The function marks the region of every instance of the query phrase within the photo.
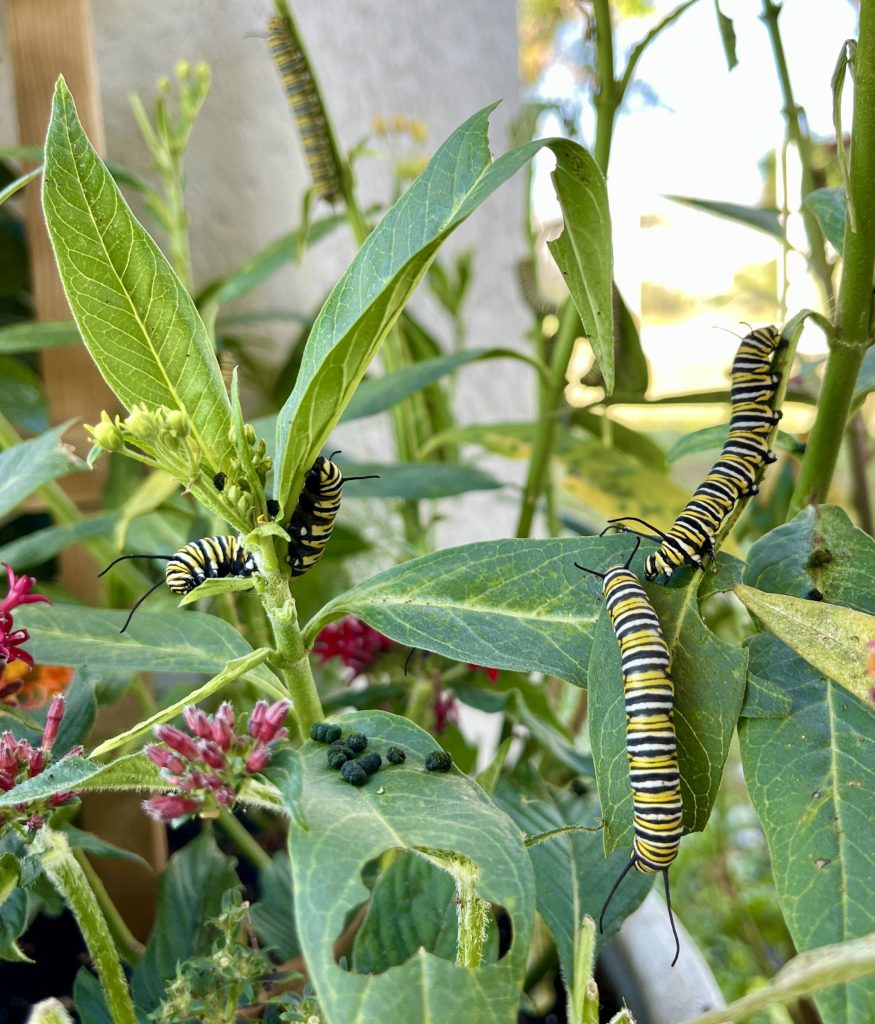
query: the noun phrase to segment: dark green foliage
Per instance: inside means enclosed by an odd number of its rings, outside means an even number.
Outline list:
[[[448,772],[452,764],[452,756],[449,752],[443,751],[432,751],[425,757],[425,767],[427,771],[436,772]]]

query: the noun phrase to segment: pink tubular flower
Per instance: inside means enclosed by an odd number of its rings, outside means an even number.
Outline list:
[[[247,778],[263,771],[270,762],[276,743],[287,736],[287,730],[281,727],[291,705],[289,700],[281,700],[269,705],[264,700],[257,703],[250,714],[245,733],[237,734],[233,707],[225,701],[212,717],[192,706],[183,710],[183,718],[193,737],[172,725],[160,725],[154,731],[156,738],[166,744],[149,744],[143,750],[161,770],[176,792],[152,798],[144,802],[144,807],[151,816],[163,821],[172,821],[193,813],[214,813],[219,808],[233,806],[241,787]],[[0,773],[3,765],[0,748]]]
[[[30,592],[37,581],[34,577],[16,576],[9,564],[1,563],[5,568],[8,582],[8,591],[6,596],[0,603],[0,667],[4,667],[7,663],[18,659],[33,668],[33,658],[20,646],[29,640],[28,630],[23,629],[13,629],[14,623],[12,613],[15,608],[21,605],[40,602],[49,603],[46,596]]]
[[[434,732],[439,736],[443,734],[448,723],[458,723],[458,703],[454,693],[445,691],[436,693],[433,706],[435,721]]]
[[[314,653],[324,662],[337,656],[353,671],[354,675],[359,675],[372,665],[380,655],[392,649],[394,642],[356,617],[348,616],[338,622],[332,623],[322,629],[318,635],[314,644]]]
[[[35,748],[25,739],[19,739],[7,731],[0,735],[0,790],[13,793],[17,785],[43,773],[47,766],[60,760],[52,758],[51,754],[65,710],[65,698],[59,695],[53,701],[48,711],[40,746]],[[0,814],[0,825],[12,825],[20,832],[30,835],[42,828],[53,809],[63,805],[76,796],[74,792],[60,792],[46,798],[23,802],[15,805],[14,811],[5,811]],[[81,754],[83,748],[75,747],[68,750],[64,757]]]

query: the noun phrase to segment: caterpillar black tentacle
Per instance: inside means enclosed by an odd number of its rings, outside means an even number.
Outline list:
[[[125,632],[135,612],[148,596],[165,583],[170,591],[181,596],[188,594],[207,579],[233,577],[248,578],[258,571],[253,556],[237,537],[228,535],[203,538],[192,541],[173,554],[135,554],[118,556],[97,575],[102,576],[119,562],[129,559],[161,559],[167,562],[164,580],[159,581],[137,600],[130,612],[120,632]]]
[[[580,569],[601,579],[610,619],[620,648],[626,719],[626,745],[633,801],[633,846],[630,860],[612,887],[600,914],[599,925],[602,930],[605,911],[627,873],[633,869],[646,874],[663,874],[668,911],[676,946],[672,967],[679,956],[680,946],[671,908],[667,873],[678,852],[682,830],[682,798],[677,757],[677,741],[673,722],[674,688],[670,673],[670,656],[656,613],[630,565],[641,543],[639,538],[626,562],[612,566],[602,573],[574,563]]]
[[[644,560],[644,577],[652,582],[662,575],[667,583],[675,570],[686,563],[704,569],[704,555],[714,559],[716,534],[737,501],[759,493],[757,481],[765,466],[775,461],[775,456],[768,446],[768,437],[782,415],[770,406],[781,378],[771,368],[772,355],[783,344],[778,328],[770,326],[752,330],[742,340],[733,362],[731,373],[731,393],[732,409],[729,434],[717,461],[666,534],[642,520],[631,517],[609,520],[611,525],[629,521],[639,522],[662,539],[661,546]]]

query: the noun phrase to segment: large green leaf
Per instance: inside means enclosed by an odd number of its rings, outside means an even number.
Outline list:
[[[845,227],[847,216],[847,204],[844,188],[824,188],[815,189],[803,198],[803,206],[807,207],[815,216],[825,236],[841,256],[843,250]]]
[[[512,358],[540,368],[540,364],[521,353],[508,348],[475,348],[461,351],[450,355],[419,361],[380,378],[363,380],[345,409],[341,418],[344,422],[377,414],[387,410],[403,399],[437,381],[460,367],[469,363],[500,358]]]
[[[867,700],[872,687],[872,680],[868,668],[869,655],[868,644],[875,641],[875,616],[839,606],[792,597],[765,593],[740,584],[734,591],[743,604],[771,632],[799,654],[811,665],[863,701]]]
[[[77,606],[56,604],[48,607],[38,604],[21,608],[16,614],[16,622],[27,627],[31,635],[27,650],[41,663],[137,671],[220,673],[230,660],[252,654],[252,649],[232,626],[220,618],[195,611],[162,613],[138,612],[127,632],[119,635],[127,613],[119,610],[99,610]],[[255,675],[267,670],[255,669]]]
[[[154,789],[166,789],[168,785],[162,778],[156,765],[141,753],[128,755],[108,764],[103,764],[76,756],[65,757],[50,766],[42,773],[17,785],[11,791],[0,793],[0,807],[14,806],[18,803],[46,799],[58,793],[94,791],[126,791],[139,792]]]
[[[698,210],[726,218],[764,232],[777,239],[784,239],[778,209],[770,207],[754,207],[725,202],[675,195],[667,195],[666,198]]]
[[[438,463],[400,463],[392,464],[343,462],[344,477],[375,475],[380,479],[355,481],[344,492],[344,496],[360,498],[396,498],[408,500],[434,499],[470,492],[496,489],[503,486],[502,482],[484,471],[472,466]]]
[[[843,605],[875,616],[875,540],[853,525],[845,511],[838,506],[807,506],[792,521],[773,530],[754,544],[748,556],[744,582],[758,590],[804,598],[816,590],[825,602]]]
[[[203,833],[171,858],[161,881],[157,918],[143,957],[133,973],[132,986],[138,1009],[147,1012],[155,1009],[164,996],[167,983],[173,979],[181,962],[193,956],[206,954],[215,935],[210,919],[221,913],[223,893],[240,885],[232,861],[219,850],[211,833]]]
[[[379,974],[391,967],[405,962],[421,948],[445,960],[454,961],[457,949],[457,914],[453,899],[455,887],[450,875],[416,853],[405,851],[378,878],[372,893],[369,910],[355,939],[352,957],[353,970],[359,974]]]
[[[666,453],[666,459],[670,464],[688,455],[704,451],[721,450],[729,434],[729,423],[721,423],[694,431],[678,439]],[[777,436],[776,447],[788,451],[796,453],[804,449],[791,435],[779,430]]]
[[[71,322],[46,322],[29,321],[19,324],[14,324],[0,328],[0,352],[7,355],[26,353],[59,347],[79,344],[81,339],[75,324]]]
[[[320,311],[308,339],[295,387],[278,416],[276,438],[277,496],[284,506],[297,498],[305,474],[349,402],[370,361],[433,260],[441,243],[498,187],[546,145],[554,151],[558,161],[554,179],[567,224],[565,233],[552,247],[602,364],[609,390],[612,385],[611,241],[605,182],[591,157],[579,145],[563,140],[541,140],[509,152],[494,162],[490,159],[487,135],[489,108],[471,117],[440,147],[428,166],[373,230]]]
[[[659,618],[671,658],[671,673],[675,686],[674,721],[677,735],[686,832],[704,829],[717,794],[723,768],[743,700],[746,670],[746,653],[723,642],[704,625],[699,613],[695,581],[683,588],[646,585],[647,593]],[[625,744],[625,711],[619,650],[606,608],[595,629],[589,667],[589,701],[590,735],[605,826],[605,849],[609,852],[621,846],[630,846],[632,833],[632,803]],[[601,571],[620,560],[616,555],[613,560],[583,564]],[[592,595],[600,589],[598,581],[589,577],[583,586]],[[630,541],[625,537],[621,555],[628,551]]]
[[[115,517],[111,512],[92,516],[67,524],[60,524],[42,529],[15,539],[0,547],[0,562],[7,562],[19,572],[34,565],[40,564],[54,557],[71,544],[96,537],[108,535]]]
[[[585,913],[597,921],[612,886],[628,861],[628,853],[618,850],[606,857],[603,853],[601,831],[598,827],[598,802],[592,797],[580,797],[555,789],[534,778],[529,781],[501,779],[495,799],[529,837],[569,825],[589,826],[593,831],[568,833],[528,847],[535,877],[537,909],[550,929],[557,946],[564,976],[568,984],[573,976],[573,954],[575,935]],[[598,940],[603,943],[642,901],[651,887],[653,877],[631,872],[617,892],[605,915],[605,930]]]
[[[384,1024],[388,1015],[407,1024],[456,1019],[488,1024],[513,1024],[516,1020],[534,913],[534,883],[530,863],[516,825],[487,798],[477,784],[454,769],[445,774],[425,772],[422,762],[437,747],[433,739],[409,721],[381,712],[365,712],[343,717],[343,726],[367,734],[370,748],[384,754],[389,744],[402,745],[408,753],[406,765],[385,767],[360,790],[350,786],[326,764],[324,745],[307,741],[300,752],[303,769],[301,808],[309,831],[292,821],[289,838],[300,942],[325,1017],[348,1024]],[[509,952],[496,964],[464,969],[420,949],[404,963],[381,974],[365,976],[343,971],[333,959],[332,945],[344,929],[348,914],[370,896],[362,881],[362,868],[388,849],[436,850],[466,858],[478,868],[477,892],[482,899],[505,908],[511,919],[513,939]]]
[[[69,427],[68,422],[34,439],[22,442],[0,454],[0,517],[6,515],[43,484],[72,472],[84,469],[84,463],[63,446],[61,437]]]
[[[29,433],[38,434],[48,430],[50,426],[46,396],[39,375],[23,361],[14,357],[0,356],[0,408],[6,418]]]
[[[231,454],[229,401],[207,331],[192,301],[157,245],[139,224],[82,129],[70,93],[61,77],[57,83],[47,141],[43,196],[45,216],[68,301],[84,341],[108,384],[128,409],[138,402],[187,411],[205,462],[213,471],[227,465]]]
[[[875,819],[872,814],[872,793],[875,786],[875,746],[872,711],[831,680],[826,679],[772,635],[764,633],[754,637],[750,645],[750,670],[771,683],[792,699],[792,712],[782,719],[746,718],[738,725],[745,780],[768,841],[781,908],[796,946],[801,951],[875,932]],[[824,1020],[846,1024],[869,1024],[875,1017],[875,981],[872,977],[826,990],[815,998]]]
[[[301,955],[295,922],[290,863],[286,851],[274,853],[269,863],[259,871],[259,900],[252,905],[251,912],[252,922],[261,941],[282,962]]]
[[[541,671],[584,686],[593,628],[598,617],[598,599],[582,582],[573,562],[596,566],[610,564],[611,552],[618,549],[617,537],[544,540],[509,539],[474,543],[440,551],[407,562],[379,574],[330,601],[308,624],[304,634],[310,645],[323,625],[345,614],[354,614],[399,643],[440,653],[458,661],[517,671]]]

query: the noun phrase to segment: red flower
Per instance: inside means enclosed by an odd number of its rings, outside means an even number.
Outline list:
[[[7,663],[18,659],[33,667],[33,658],[20,647],[29,640],[29,635],[26,629],[14,629],[12,611],[20,605],[39,602],[50,603],[44,595],[29,593],[36,582],[36,578],[25,576],[16,577],[11,567],[6,563],[0,563],[6,568],[8,582],[8,593],[0,603],[0,668],[4,668]]]
[[[353,669],[354,675],[359,675],[373,664],[381,654],[392,649],[394,642],[356,617],[349,616],[337,622],[332,623],[322,629],[318,635],[314,644],[314,653],[324,662],[335,657],[341,658],[345,665]]]
[[[497,682],[500,670],[496,668],[491,668],[470,663],[466,663],[468,668],[477,671],[485,671],[490,682],[493,683]]]

